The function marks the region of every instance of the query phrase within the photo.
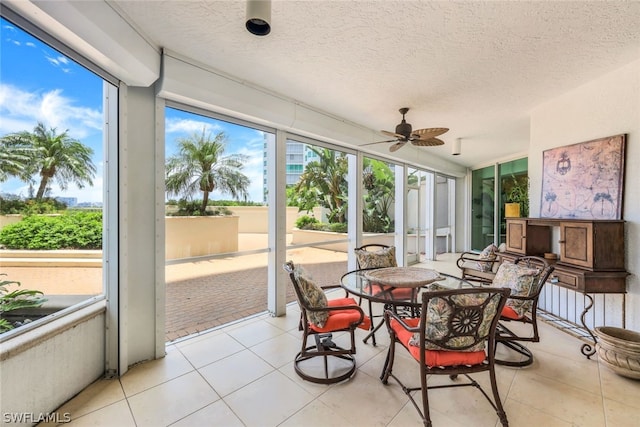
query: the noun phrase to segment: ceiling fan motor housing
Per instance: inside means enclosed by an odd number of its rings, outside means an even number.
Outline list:
[[[406,122],[403,117],[402,122],[396,126],[395,133],[401,135],[403,135],[407,140],[410,136],[412,131],[412,125]]]

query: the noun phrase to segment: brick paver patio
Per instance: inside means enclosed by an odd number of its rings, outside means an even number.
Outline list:
[[[170,265],[165,268],[166,294],[166,340],[170,341],[266,311],[267,307],[267,254],[254,254],[239,257]],[[1,273],[7,274],[6,279],[20,281],[22,289],[36,289],[48,294],[65,294],[96,295],[102,291],[102,269],[81,267],[3,267]],[[302,265],[320,285],[338,284],[341,276],[347,271],[346,253],[310,248],[288,250],[287,258]],[[287,277],[287,302],[295,301],[295,294]]]

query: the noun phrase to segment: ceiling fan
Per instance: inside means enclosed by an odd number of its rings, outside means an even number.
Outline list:
[[[380,143],[395,142],[389,148],[390,152],[395,152],[409,142],[413,145],[418,146],[433,146],[444,145],[444,141],[435,137],[443,134],[449,130],[448,128],[430,128],[420,129],[413,131],[412,125],[406,122],[405,115],[410,109],[405,107],[398,110],[402,115],[402,122],[396,126],[395,132],[382,130],[381,133],[394,139],[364,144],[362,145],[371,145]]]

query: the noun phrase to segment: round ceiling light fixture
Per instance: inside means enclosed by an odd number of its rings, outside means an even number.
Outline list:
[[[246,15],[246,29],[251,33],[257,36],[265,36],[269,34],[271,29],[270,20],[271,22],[271,0],[247,0]]]
[[[456,138],[454,141],[452,148],[452,155],[460,155],[461,153],[461,138]]]

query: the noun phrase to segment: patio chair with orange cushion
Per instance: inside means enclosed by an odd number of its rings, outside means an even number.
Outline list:
[[[328,300],[325,294],[325,290],[341,287],[339,285],[319,287],[311,279],[300,267],[289,261],[282,266],[289,275],[295,291],[301,312],[299,328],[303,333],[301,350],[294,359],[294,367],[297,374],[305,380],[317,383],[328,384],[339,382],[348,379],[355,373],[356,363],[354,356],[356,352],[355,339],[355,329],[360,328],[366,330],[370,329],[371,320],[353,298],[340,298]],[[348,332],[350,340],[350,346],[343,348],[332,340],[335,332]],[[313,337],[316,342],[312,345],[307,345],[308,337]],[[318,360],[323,362],[319,367]]]
[[[442,388],[471,386],[478,388],[495,410],[503,426],[508,426],[507,417],[500,398],[496,381],[494,356],[495,338],[499,317],[510,291],[509,289],[488,287],[483,288],[473,287],[463,289],[423,292],[419,318],[403,318],[390,310],[385,310],[385,322],[390,335],[391,341],[381,379],[384,384],[388,384],[389,376],[393,378],[407,395],[422,418],[425,426],[431,426],[429,407],[428,390]],[[419,365],[419,375],[414,382],[420,385],[406,386],[393,372],[396,349],[398,345],[405,349]],[[492,392],[492,398],[470,375],[488,371]],[[428,385],[432,375],[448,375],[453,382]],[[420,391],[420,405],[414,395],[414,391]],[[467,381],[458,381],[458,375],[464,376]]]
[[[511,293],[502,312],[496,336],[497,343],[502,344],[516,353],[517,358],[504,358],[501,354],[495,362],[502,365],[520,367],[529,365],[533,363],[533,352],[520,342],[540,342],[537,320],[538,302],[541,291],[554,269],[544,258],[533,256],[523,256],[515,259],[513,263],[506,262],[501,264],[491,285],[493,287],[506,287],[511,289]],[[517,328],[510,329],[504,325],[510,322],[515,322],[529,326],[526,328]]]
[[[364,245],[354,249],[358,269],[369,269],[397,267],[395,247],[376,243]],[[400,288],[389,290],[389,287],[384,287],[374,284],[372,286],[376,286],[380,289],[371,289],[369,293],[373,295],[384,292],[392,292],[394,299],[399,299],[404,295],[408,301],[413,297],[413,289],[405,288]],[[366,343],[371,336],[372,344],[377,345],[375,334],[377,328],[372,321],[377,317],[381,319],[382,315],[373,315],[373,304],[371,300],[368,300],[368,312],[369,316],[372,320],[371,333],[362,340]],[[362,300],[360,297],[358,304],[361,304]]]

